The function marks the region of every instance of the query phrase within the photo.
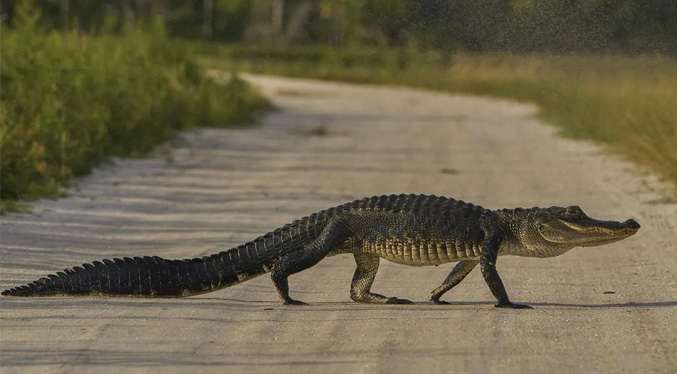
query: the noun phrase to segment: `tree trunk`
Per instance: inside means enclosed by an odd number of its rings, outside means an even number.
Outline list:
[[[135,16],[134,12],[132,8],[131,0],[123,0],[121,5],[122,7],[123,14],[124,20],[124,25],[125,29],[129,29],[130,28],[134,25],[135,21]]]
[[[69,27],[70,18],[69,14],[70,10],[70,0],[61,0],[59,4],[60,11],[62,20],[62,27],[67,28]]]
[[[203,0],[203,34],[205,38],[211,39],[213,35],[214,6],[214,0]]]
[[[284,0],[273,0],[272,24],[271,37],[271,41],[275,43],[280,42],[283,38],[284,12],[285,14],[285,4]]]

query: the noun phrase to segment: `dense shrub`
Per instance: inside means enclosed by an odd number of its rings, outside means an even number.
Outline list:
[[[266,108],[268,103],[236,76],[221,85],[206,78],[200,66],[195,63],[188,51],[167,38],[162,25],[131,29],[123,35],[90,37],[74,32],[41,32],[37,24],[38,14],[28,6],[19,6],[16,11],[12,29],[2,29],[1,77],[0,107],[2,118],[0,137],[1,196],[3,200],[29,199],[57,194],[59,186],[64,185],[72,175],[84,174],[109,155],[131,156],[146,152],[178,131],[197,126],[223,126],[249,120],[256,109]]]

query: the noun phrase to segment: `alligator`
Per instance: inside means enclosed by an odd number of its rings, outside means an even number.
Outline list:
[[[599,246],[624,239],[635,234],[641,226],[634,220],[618,221],[602,221],[588,217],[578,206],[489,210],[463,201],[432,195],[402,195],[376,196],[353,201],[309,215],[234,248],[208,256],[182,260],[172,260],[154,256],[106,259],[52,274],[26,285],[6,290],[1,295],[24,296],[105,295],[112,296],[183,297],[214,291],[269,273],[283,304],[307,305],[290,297],[288,277],[316,264],[327,256],[352,253],[357,265],[351,284],[350,297],[354,302],[384,304],[412,304],[409,300],[372,293],[371,289],[381,258],[403,265],[426,266],[458,261],[441,285],[433,290],[430,300],[437,304],[450,304],[441,300],[441,296],[458,284],[479,264],[483,277],[497,301],[496,307],[524,309],[532,307],[511,302],[496,268],[497,256],[506,255],[546,258],[560,255],[575,247]]]

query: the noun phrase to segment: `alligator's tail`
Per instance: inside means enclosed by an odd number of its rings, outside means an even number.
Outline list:
[[[209,256],[184,260],[169,260],[158,257],[138,257],[98,261],[53,274],[23,286],[5,290],[0,294],[8,296],[45,296],[90,295],[169,297],[181,297],[204,293],[230,286],[265,273],[267,269],[262,265],[255,266],[249,261],[243,261],[232,257],[238,255],[237,248]],[[243,267],[245,263],[250,266]]]

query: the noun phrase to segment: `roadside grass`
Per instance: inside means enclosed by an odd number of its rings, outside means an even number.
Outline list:
[[[472,54],[443,54],[431,52],[413,52],[402,50],[342,49],[320,46],[288,47],[284,48],[256,45],[227,45],[211,43],[201,43],[193,46],[203,66],[228,70],[375,84],[389,84],[424,88],[449,92],[488,95],[538,104],[543,117],[560,128],[563,135],[575,138],[594,140],[605,144],[612,150],[642,165],[677,187],[677,60],[664,57],[640,57],[561,55]]]
[[[134,28],[121,36],[104,35],[94,37],[71,32],[42,32],[37,25],[38,14],[33,10],[19,7],[13,28],[2,28],[0,112],[2,120],[0,132],[0,212],[25,210],[25,200],[58,196],[60,187],[65,186],[71,176],[85,174],[108,156],[140,156],[182,130],[204,126],[227,126],[251,121],[257,111],[270,108],[270,104],[246,83],[234,76],[226,82],[218,83],[208,78],[185,46],[168,39],[161,25]]]

